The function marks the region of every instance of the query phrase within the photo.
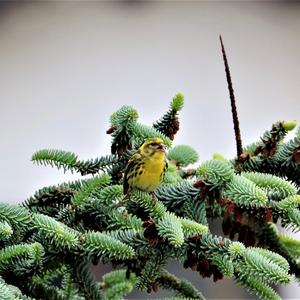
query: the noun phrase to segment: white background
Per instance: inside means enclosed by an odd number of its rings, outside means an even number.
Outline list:
[[[299,97],[300,93],[300,3],[283,1],[252,2],[248,1],[216,2],[149,2],[134,1],[110,2],[31,2],[0,3],[0,198],[2,202],[19,203],[34,193],[36,189],[76,177],[53,169],[33,165],[30,161],[33,152],[42,148],[56,148],[74,151],[82,159],[96,157],[110,152],[110,137],[104,133],[109,128],[109,115],[125,103],[138,108],[141,122],[149,125],[165,112],[172,97],[179,91],[185,94],[185,107],[181,114],[181,129],[175,140],[175,144],[185,143],[194,147],[199,153],[201,161],[208,159],[215,151],[231,158],[235,153],[235,145],[227,87],[218,36],[222,34],[228,56],[236,96],[242,136],[244,144],[257,140],[262,133],[278,120],[300,119]],[[212,298],[248,297],[221,283],[213,284],[209,279],[209,287],[203,290],[206,296]],[[294,285],[280,292],[284,298],[295,297],[300,294],[300,289]]]

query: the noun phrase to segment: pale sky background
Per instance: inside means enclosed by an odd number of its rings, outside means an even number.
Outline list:
[[[44,148],[56,148],[73,151],[81,158],[91,158],[110,153],[110,137],[104,133],[109,128],[109,115],[124,104],[131,105],[137,108],[142,122],[150,125],[167,110],[172,97],[179,91],[185,94],[185,106],[180,116],[181,127],[174,144],[186,143],[194,147],[199,153],[201,161],[208,160],[215,151],[229,157],[235,156],[235,146],[227,86],[218,35],[222,34],[228,57],[236,96],[242,136],[245,145],[255,140],[277,120],[300,119],[300,38],[300,2],[277,1],[187,2],[159,1],[86,2],[51,1],[47,2],[0,2],[0,198],[2,202],[19,203],[43,186],[57,183],[78,177],[54,169],[33,165],[30,160],[33,151]],[[203,292],[210,300],[217,297],[235,298],[242,289],[234,290],[232,282],[225,288],[224,282],[214,284],[210,278]],[[300,294],[300,288],[295,284],[281,291],[281,295],[286,299]],[[194,283],[202,279],[194,274]],[[240,294],[244,298],[249,296]]]

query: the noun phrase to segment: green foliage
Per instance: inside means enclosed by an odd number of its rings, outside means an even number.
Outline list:
[[[270,251],[266,249],[261,248],[257,248],[249,247],[246,251],[250,251],[248,249],[252,249],[252,250],[268,259],[271,263],[272,262],[280,267],[287,272],[289,272],[289,265],[287,261],[280,255],[274,252]]]
[[[295,259],[299,259],[300,257],[300,241],[297,240],[291,237],[281,234],[279,234],[279,237],[280,241],[288,250]]]
[[[191,147],[187,145],[178,145],[170,149],[167,156],[170,161],[174,161],[175,164],[181,167],[185,167],[198,161],[198,153]]]
[[[12,225],[13,227],[18,228],[23,228],[27,226],[29,224],[30,220],[30,216],[29,212],[25,208],[14,205],[4,203],[0,203],[0,219],[1,221],[5,221]]]
[[[278,209],[287,211],[292,208],[297,208],[300,204],[300,195],[291,195],[293,196],[289,196],[286,198],[275,204]]]
[[[299,231],[300,229],[300,210],[295,208],[291,208],[284,211],[281,219],[284,226],[289,229],[290,228],[294,230],[295,231]]]
[[[298,207],[299,207],[300,203],[300,195],[292,195],[284,199],[279,202],[273,204],[274,208],[278,213],[281,217],[282,224],[287,228],[291,228],[296,230],[300,230],[300,211]]]
[[[228,161],[222,154],[218,153],[214,153],[213,156],[213,160],[219,160],[223,161],[228,162]]]
[[[36,152],[32,155],[32,161],[37,163],[38,164],[48,165],[55,166],[59,169],[63,168],[65,172],[67,169],[71,169],[76,168],[77,160],[77,155],[76,155],[72,152],[65,151],[56,149],[43,149]]]
[[[135,147],[139,147],[145,140],[155,137],[157,137],[161,138],[164,142],[166,146],[171,147],[172,141],[166,136],[162,133],[149,126],[144,125],[139,123],[136,123],[133,128],[133,133],[134,135],[132,139],[135,146]]]
[[[185,297],[184,299],[188,298],[191,299],[196,299],[205,300],[205,299],[201,293],[189,282],[185,280],[178,279],[177,277],[165,270],[161,270],[159,277],[156,280],[159,285],[160,286],[165,289],[170,290],[174,290],[178,296]],[[171,299],[178,298],[176,297],[172,297]],[[179,298],[182,299],[184,298]]]
[[[113,211],[109,217],[110,217],[109,223],[108,225],[108,229],[116,229],[120,230],[129,229],[133,229],[137,231],[141,231],[142,227],[142,220],[137,217],[134,215],[126,213],[119,212],[117,211]]]
[[[83,249],[89,256],[94,255],[102,259],[106,258],[111,259],[109,258],[122,259],[129,259],[133,257],[135,253],[134,254],[134,249],[130,246],[123,243],[105,234],[98,232],[93,232],[91,231],[86,233],[84,238]]]
[[[274,291],[274,289],[269,286],[262,281],[253,277],[250,276],[244,277],[238,280],[243,286],[245,286],[250,293],[253,294],[257,295],[260,299],[265,300],[279,300],[281,299],[279,295]]]
[[[280,146],[274,157],[275,162],[276,162],[282,166],[291,166],[297,168],[296,164],[293,160],[293,153],[298,146],[299,148],[300,142],[300,126],[297,130],[295,137],[286,143],[280,145]]]
[[[200,224],[192,220],[188,220],[188,219],[183,218],[181,219],[180,219],[183,232],[185,237],[190,237],[195,235],[198,234],[202,235],[203,234],[207,234],[208,232],[208,227],[205,225]]]
[[[163,267],[165,266],[167,258],[167,253],[165,253],[165,257],[161,252],[157,251],[156,250],[155,255],[154,255],[150,257],[149,258],[146,262],[139,277],[138,278],[136,284],[136,288],[140,290],[148,290],[151,285],[154,284],[160,273]]]
[[[0,282],[0,299],[3,300],[10,300],[14,299],[13,297],[13,293],[10,288],[5,282],[1,281]]]
[[[194,199],[190,201],[186,201],[184,207],[183,212],[184,210],[184,216],[201,224],[207,225],[208,224],[207,220],[206,211],[206,205],[204,201],[202,202],[201,203],[198,199]]]
[[[224,196],[228,197],[234,202],[242,207],[255,207],[264,206],[267,201],[267,196],[265,192],[254,183],[250,180],[242,176],[238,175],[234,175],[229,183],[228,182],[224,191]]]
[[[199,189],[194,187],[192,182],[188,180],[183,180],[170,185],[161,185],[155,192],[155,194],[160,201],[170,210],[174,210],[174,209],[182,207],[185,203],[191,201],[199,196]]]
[[[94,192],[98,189],[100,189],[104,187],[110,183],[110,176],[109,176],[105,174],[103,175],[97,176],[87,180],[80,190],[75,194],[71,201],[74,205],[79,206],[84,204],[88,201],[88,197]]]
[[[222,160],[210,160],[201,164],[199,168],[197,170],[198,175],[202,177],[207,179],[210,183],[212,183],[217,186],[221,186],[220,187],[225,185],[232,180],[234,175],[234,171],[231,165],[228,163]]]
[[[126,274],[126,270],[116,270],[105,274],[102,279],[103,281],[102,285],[105,291],[105,299],[123,299],[123,296],[132,291],[136,282],[136,277],[132,272],[128,278],[127,278]]]
[[[13,234],[13,230],[11,226],[5,221],[1,222],[0,223],[0,240],[7,239]]]
[[[48,165],[62,169],[63,169],[65,173],[68,169],[72,172],[78,172],[82,174],[82,175],[99,173],[97,172],[101,171],[106,171],[110,170],[111,166],[117,163],[119,159],[114,155],[109,155],[90,160],[84,161],[79,160],[77,155],[72,152],[55,149],[44,149],[38,151],[33,154],[32,159],[33,162],[47,166]]]
[[[147,193],[139,191],[135,191],[131,197],[131,199],[142,207],[148,212],[149,212],[151,216],[155,218],[159,218],[164,216],[166,212],[166,209],[164,205],[159,201],[158,201],[152,197]]]
[[[181,93],[177,93],[173,98],[170,106],[173,111],[178,112],[183,108],[184,104],[184,95]]]
[[[258,186],[262,188],[267,192],[269,197],[272,199],[281,199],[297,193],[297,189],[295,185],[286,180],[280,178],[276,176],[270,174],[266,174],[254,172],[244,172],[243,171],[242,176],[250,180],[256,184]]]
[[[177,132],[179,128],[178,113],[183,107],[184,101],[184,95],[180,93],[178,93],[172,100],[170,105],[170,109],[157,121],[153,124],[153,128],[154,128],[172,140],[174,139],[174,136]]]
[[[289,283],[292,275],[300,279],[299,241],[280,234],[272,222],[293,230],[300,230],[299,166],[300,128],[292,140],[285,142],[283,137],[296,126],[295,121],[279,121],[263,134],[261,140],[246,147],[238,158],[228,160],[219,154],[214,154],[213,159],[202,163],[196,169],[183,169],[198,160],[198,153],[188,145],[170,146],[179,128],[178,112],[183,108],[184,98],[179,92],[172,100],[168,111],[151,127],[139,123],[137,110],[130,106],[124,106],[112,114],[107,132],[112,137],[111,154],[82,162],[75,153],[59,150],[40,150],[33,154],[32,160],[38,164],[49,165],[85,175],[92,174],[95,176],[40,189],[20,206],[0,203],[0,289],[0,299],[16,299],[73,300],[88,300],[121,299],[135,288],[151,292],[163,287],[174,292],[173,300],[204,299],[203,295],[188,282],[177,278],[163,269],[173,258],[204,277],[213,277],[214,281],[227,277],[235,280],[261,299],[281,299],[273,289],[272,285]],[[136,189],[123,196],[122,178],[129,159],[144,140],[153,137],[161,137],[169,148],[169,166],[162,184],[151,194]],[[112,264],[113,268],[125,268],[104,274],[101,282],[97,282],[90,269],[90,264],[99,262]],[[221,219],[223,231],[229,238],[210,234],[211,220]]]
[[[103,275],[102,280],[105,285],[105,287],[111,287],[116,284],[127,280],[132,283],[134,284],[136,281],[136,275],[132,273],[130,275],[128,279],[126,275],[127,271],[125,269],[121,269],[119,270],[112,271]]]
[[[184,240],[184,234],[182,226],[182,222],[175,214],[171,213],[165,213],[165,214],[162,218],[158,219],[156,226],[160,236],[166,238],[169,242],[169,243],[175,247],[179,247],[183,244]],[[184,222],[187,234],[191,233],[191,225],[187,226],[186,222]],[[193,230],[195,230],[195,226],[194,225]]]
[[[66,265],[59,265],[58,267],[51,269],[45,271],[35,275],[31,279],[32,289],[34,290],[38,297],[43,297],[43,299],[65,299],[84,300],[84,298],[79,291],[77,286],[72,280],[71,268]]]
[[[230,257],[231,256],[225,255],[221,255],[217,253],[210,256],[210,259],[213,265],[214,264],[219,270],[219,271],[227,277],[230,278],[232,278],[234,273],[234,267],[233,262]]]
[[[274,283],[289,283],[291,279],[286,268],[282,268],[282,261],[280,261],[280,266],[271,254],[267,254],[254,248],[247,248],[244,253],[243,257],[242,257],[244,264],[240,264],[237,271],[239,272],[239,278],[250,277],[258,279],[264,282],[273,284]]]
[[[177,168],[172,162],[168,163],[168,167],[165,173],[163,181],[163,184],[168,185],[173,185],[173,184],[178,182],[182,180],[182,178]]]
[[[70,249],[78,246],[79,242],[79,233],[73,229],[72,229],[50,217],[42,214],[34,214],[32,218],[34,226],[39,232],[39,233],[43,235],[46,241],[51,244],[55,244],[56,246]]]
[[[120,295],[125,295],[133,290],[133,286],[130,282],[126,281],[125,282],[121,282],[114,285],[106,291],[105,295],[105,299],[110,300],[115,300],[124,299],[120,297],[122,296]]]
[[[267,173],[279,176],[287,179],[295,183],[298,187],[300,183],[299,176],[300,172],[299,161],[300,133],[300,127],[296,132],[294,138],[286,142],[282,140],[288,131],[295,125],[294,121],[283,122],[278,122],[273,125],[271,130],[266,132],[260,141],[245,148],[243,158],[235,161],[235,168],[240,171],[257,171],[261,173]]]
[[[42,246],[38,243],[34,243],[30,244],[18,244],[10,246],[5,247],[5,248],[0,250],[0,272],[5,269],[10,268],[14,269],[19,267],[25,263],[27,264],[26,268],[38,263],[42,260],[44,254],[44,250]]]
[[[291,120],[287,121],[283,121],[282,123],[282,126],[285,130],[289,131],[293,130],[296,126],[297,124],[296,120]]]
[[[104,299],[104,295],[102,293],[100,284],[96,281],[94,276],[90,270],[89,271],[89,267],[86,263],[82,263],[77,266],[76,270],[76,274],[79,281],[79,288],[83,293],[85,295],[85,299],[98,300],[100,300]]]
[[[111,125],[116,126],[120,126],[130,128],[130,125],[134,124],[137,121],[138,117],[138,112],[133,107],[129,106],[122,106],[118,111],[112,114],[110,119],[111,123]]]
[[[234,259],[238,257],[241,257],[243,254],[245,250],[245,245],[240,242],[232,242],[229,247],[229,249],[228,247],[229,253],[231,258]]]

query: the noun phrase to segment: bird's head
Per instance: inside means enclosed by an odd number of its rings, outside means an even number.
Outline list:
[[[166,146],[161,138],[152,138],[146,141],[145,141],[141,147],[142,152],[149,154],[155,154],[155,153],[164,155],[166,150]]]

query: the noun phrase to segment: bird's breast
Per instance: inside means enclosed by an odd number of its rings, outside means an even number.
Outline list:
[[[163,175],[165,164],[164,156],[163,159],[150,159],[145,161],[143,171],[139,174],[137,182],[137,187],[143,190],[150,192],[155,190],[160,184],[163,178]]]

